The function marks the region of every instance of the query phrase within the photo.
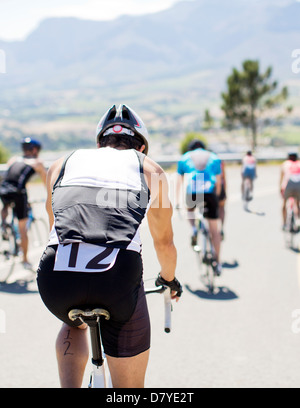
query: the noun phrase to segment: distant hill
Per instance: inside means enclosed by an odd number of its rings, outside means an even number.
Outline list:
[[[138,80],[152,80],[172,76],[189,74],[192,72],[209,70],[213,72],[228,73],[233,65],[238,65],[244,58],[259,58],[264,65],[274,65],[276,74],[282,78],[291,78],[291,51],[299,46],[300,22],[300,3],[295,1],[245,0],[197,0],[179,2],[166,11],[137,17],[125,16],[112,21],[98,22],[81,20],[73,18],[53,18],[45,20],[22,42],[0,42],[0,46],[7,54],[7,75],[0,77],[0,84],[2,88],[27,84],[33,82],[42,86],[65,88],[122,84]]]
[[[178,140],[186,131],[201,131],[201,118],[206,108],[212,108],[212,114],[220,119],[220,94],[233,67],[239,67],[245,58],[259,59],[263,69],[270,65],[274,68],[274,79],[278,79],[282,85],[287,82],[293,98],[291,103],[299,106],[300,75],[292,73],[292,50],[300,48],[300,3],[293,0],[196,0],[179,2],[168,10],[142,16],[123,16],[112,21],[95,22],[71,18],[50,18],[45,20],[23,41],[8,42],[0,41],[0,48],[6,53],[6,74],[0,74],[0,140],[11,151],[18,150],[20,137],[33,134],[42,140],[46,150],[69,149],[94,145],[94,129],[99,117],[111,103],[126,103],[136,109],[145,120],[153,138],[157,143],[157,151],[176,152]]]

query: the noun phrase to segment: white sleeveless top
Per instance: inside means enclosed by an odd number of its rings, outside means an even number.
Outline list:
[[[150,200],[150,194],[143,173],[143,160],[145,156],[132,149],[128,150],[121,150],[108,147],[97,149],[83,149],[75,151],[65,162],[60,175],[53,189],[52,203],[55,220],[49,239],[48,245],[58,245],[56,261],[54,270],[65,270],[95,272],[103,271],[112,267],[120,248],[124,249],[141,252],[140,225],[149,208]]]

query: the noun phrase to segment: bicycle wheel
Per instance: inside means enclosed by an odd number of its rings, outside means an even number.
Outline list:
[[[16,232],[13,226],[7,224],[5,236],[1,234],[0,251],[1,266],[0,271],[0,282],[4,284],[12,273],[15,265],[15,260],[19,253],[19,248],[17,236]]]
[[[30,249],[39,248],[46,246],[48,240],[49,232],[48,225],[46,221],[42,218],[34,218],[31,223],[28,232],[29,241]]]
[[[213,293],[215,288],[215,284],[214,279],[215,276],[213,266],[213,257],[211,253],[207,253],[206,255],[206,259],[204,259],[204,262],[206,266],[206,285],[209,292],[209,293]]]
[[[249,207],[249,202],[252,200],[251,196],[250,180],[246,178],[244,185],[243,199],[244,205],[244,209],[247,211]]]
[[[298,228],[296,224],[296,219],[294,211],[291,207],[290,209],[289,207],[287,215],[287,219],[285,231],[285,236],[286,246],[290,248],[294,248],[295,240],[295,238],[298,232]]]

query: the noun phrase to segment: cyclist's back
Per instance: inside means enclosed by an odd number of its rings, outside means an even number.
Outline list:
[[[34,166],[33,166],[26,162],[26,159],[20,157],[15,159],[8,169],[6,173],[3,181],[1,187],[1,191],[5,193],[5,188],[7,188],[7,192],[15,192],[17,193],[24,192],[27,183],[31,177],[35,172]]]
[[[109,147],[98,149],[77,150],[69,157],[65,161],[53,189],[52,200],[54,214],[56,221],[51,234],[50,244],[58,244],[62,246],[70,242],[87,243],[108,246],[121,249],[134,250],[140,253],[141,247],[139,237],[139,226],[146,214],[150,196],[147,184],[141,171],[145,156],[133,149],[125,150],[120,150]],[[76,220],[75,224],[70,228],[70,220]]]
[[[178,172],[180,175],[187,174],[187,194],[195,194],[200,193],[211,194],[214,192],[216,184],[216,175],[220,173],[219,166],[220,168],[220,161],[215,154],[202,148],[198,148],[184,154],[178,164]]]
[[[254,156],[253,157],[252,152],[249,151],[243,159],[242,162],[242,175],[243,179],[250,178],[248,179],[254,180],[256,177],[256,160]]]

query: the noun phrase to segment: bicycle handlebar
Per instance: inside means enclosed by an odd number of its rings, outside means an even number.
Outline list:
[[[164,327],[164,331],[167,333],[171,333],[171,314],[172,310],[171,293],[171,289],[168,287],[164,285],[153,288],[145,288],[145,291],[146,295],[152,293],[157,293],[164,294],[165,317]]]

